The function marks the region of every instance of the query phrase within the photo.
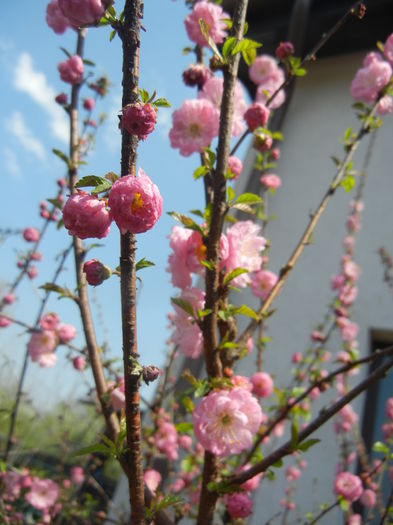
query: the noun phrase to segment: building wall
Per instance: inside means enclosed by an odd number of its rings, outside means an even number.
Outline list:
[[[281,157],[276,171],[282,177],[282,185],[269,200],[269,214],[274,214],[277,219],[269,223],[266,235],[271,241],[269,268],[278,273],[289,257],[308,221],[310,213],[315,210],[332,179],[335,171],[331,156],[343,157],[343,149],[339,140],[350,125],[355,131],[360,126],[352,111],[349,86],[356,70],[360,65],[364,54],[356,54],[321,60],[311,65],[306,76],[297,82],[282,130],[285,140],[281,148]],[[291,355],[297,351],[303,352],[309,344],[311,331],[323,319],[332,296],[329,285],[331,274],[338,273],[349,203],[354,195],[354,190],[349,194],[340,188],[333,197],[314,234],[313,244],[305,249],[273,307],[278,310],[268,321],[266,334],[273,337],[264,355],[264,368],[276,376],[277,387],[285,386],[290,375]],[[382,245],[393,251],[393,210],[392,206],[393,174],[393,116],[387,116],[378,134],[369,167],[364,195],[365,208],[362,219],[362,231],[358,233],[354,257],[361,268],[358,297],[353,308],[353,320],[360,325],[359,342],[361,354],[366,355],[370,348],[370,329],[393,330],[393,296],[382,280],[382,270],[377,252]],[[299,481],[295,499],[301,517],[317,503],[335,501],[332,490],[338,450],[331,422],[314,436],[323,440],[305,455],[309,465]],[[264,481],[254,509],[253,525],[264,523],[280,509],[279,501],[283,496],[286,484],[278,470],[278,483]],[[368,136],[354,156],[355,169],[361,169],[369,138]],[[242,363],[242,370],[249,375],[255,368],[255,354]],[[256,185],[243,177],[238,186],[236,194]],[[327,346],[334,354],[340,349],[340,341],[333,337]],[[250,171],[255,158],[254,151],[250,150],[244,163]],[[364,367],[354,379],[355,383],[368,373]],[[363,398],[352,405],[362,413]],[[299,514],[295,511],[289,514],[288,523],[292,523]],[[336,518],[330,514],[322,523],[336,523]],[[265,445],[267,454],[271,445]],[[293,462],[286,460],[284,466]]]

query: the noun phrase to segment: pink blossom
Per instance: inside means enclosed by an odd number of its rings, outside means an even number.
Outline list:
[[[392,113],[393,109],[393,99],[391,96],[385,95],[379,101],[377,108],[377,113],[381,116],[383,116]]]
[[[285,91],[282,89],[277,93],[271,102],[270,99],[277,90],[281,83],[267,82],[267,83],[259,85],[257,89],[255,101],[262,104],[268,104],[268,107],[272,109],[276,109],[280,107],[284,103],[286,99]]]
[[[263,237],[258,235],[260,231],[260,226],[251,221],[239,221],[227,230],[227,236],[229,248],[229,252],[228,257],[225,262],[225,266],[228,272],[240,267],[245,269],[251,272],[259,270],[262,260],[260,253],[265,247],[266,241]],[[251,280],[248,274],[242,274],[231,281],[234,286],[246,287]]]
[[[66,93],[59,93],[55,98],[56,103],[63,106],[67,104],[67,102],[68,98]],[[44,208],[46,208],[46,203],[45,206],[41,206]]]
[[[348,235],[344,238],[343,243],[343,244],[348,253],[352,253],[353,249],[355,245],[355,238],[352,236]]]
[[[27,274],[30,279],[34,279],[38,274],[38,269],[34,265],[30,265],[27,271]]]
[[[79,466],[75,466],[71,468],[70,477],[73,484],[77,485],[81,485],[83,482],[85,478],[83,470],[83,468]]]
[[[243,116],[247,108],[247,105],[244,96],[244,91],[241,83],[238,80],[235,85],[233,104],[232,128],[231,132],[233,136],[239,136],[244,130]],[[212,77],[206,81],[202,89],[198,94],[198,99],[208,99],[215,107],[218,110],[217,115],[221,108],[221,104],[223,92],[223,77]]]
[[[25,498],[28,502],[31,505],[35,508],[42,511],[46,511],[55,504],[59,496],[59,489],[57,483],[49,479],[44,479],[34,478],[31,485],[30,490],[25,496]]]
[[[324,342],[326,338],[324,334],[317,330],[314,330],[311,335],[311,340],[315,342]]]
[[[192,437],[186,434],[182,434],[184,435],[180,435],[178,439],[179,446],[185,450],[190,450],[190,449],[192,445]]]
[[[226,29],[226,25],[223,19],[229,19],[230,17],[221,7],[205,0],[201,0],[194,4],[193,11],[185,18],[185,25],[188,37],[194,42],[202,46],[208,46],[208,43],[202,33],[199,23],[200,18],[205,23],[208,29],[209,35],[215,43],[221,43],[227,35]]]
[[[388,83],[392,74],[392,68],[388,62],[376,60],[372,60],[366,67],[361,68],[357,71],[350,88],[351,95],[355,100],[367,103],[371,103],[375,102],[379,93]]]
[[[59,318],[57,314],[52,312],[46,314],[41,317],[40,321],[40,325],[43,331],[44,330],[56,330],[57,327],[59,323]]]
[[[143,477],[145,483],[149,489],[153,492],[155,492],[162,480],[162,476],[161,475],[157,470],[153,469],[147,469],[144,473]]]
[[[75,369],[79,371],[83,371],[85,369],[86,365],[86,361],[84,357],[82,356],[78,356],[73,359],[73,365]]]
[[[380,62],[384,61],[382,56],[379,52],[375,52],[373,51],[368,53],[367,53],[363,60],[363,66],[366,67],[368,66],[375,61]]]
[[[93,259],[86,261],[83,265],[83,271],[85,275],[87,283],[91,285],[96,286],[101,285],[103,281],[109,278],[112,274],[111,269],[107,266],[103,264],[97,259]]]
[[[351,233],[355,232],[359,232],[361,228],[360,219],[361,218],[357,215],[352,215],[348,217],[346,224],[347,228]]]
[[[280,159],[280,149],[278,148],[275,148],[271,149],[270,153],[272,160],[276,161]]]
[[[365,507],[370,508],[374,507],[376,503],[376,494],[373,490],[369,489],[365,489],[360,498],[361,503],[365,506]]]
[[[393,33],[389,35],[389,36],[385,42],[383,51],[386,59],[393,65]]]
[[[149,134],[153,132],[157,118],[157,110],[149,103],[144,104],[138,101],[123,108],[122,113],[122,118],[121,123],[130,135],[136,135],[139,140],[145,140]]]
[[[228,169],[230,173],[231,177],[229,178],[233,179],[237,179],[239,176],[243,168],[243,166],[242,162],[238,157],[234,156],[230,156],[228,159]]]
[[[58,69],[60,76],[61,80],[67,83],[74,85],[79,84],[82,82],[84,70],[84,66],[82,58],[78,55],[74,55],[67,59],[68,60],[63,61],[58,64]]]
[[[63,210],[63,219],[64,225],[68,231],[69,235],[75,235],[81,239],[92,238],[102,238],[107,236],[110,228],[111,218],[109,213],[106,208],[106,202],[88,194],[87,192],[80,191],[70,196],[65,204]]]
[[[341,289],[338,297],[340,302],[345,306],[351,306],[355,300],[357,296],[357,289],[356,287],[349,284],[348,285],[344,285]]]
[[[168,260],[169,266],[166,270],[172,274],[172,281],[173,285],[183,289],[192,285],[192,273],[200,274],[204,268],[200,261],[205,259],[206,248],[202,241],[202,238],[199,232],[194,231],[178,226],[174,226],[169,237],[170,241],[170,246],[173,251],[169,256]]]
[[[302,356],[300,352],[295,352],[292,356],[292,363],[295,364],[299,363],[302,359]]]
[[[11,501],[19,497],[21,489],[21,474],[13,471],[9,471],[4,473],[0,474],[0,481],[2,485],[4,499]]]
[[[203,338],[202,333],[199,327],[187,313],[181,308],[174,304],[175,314],[170,317],[174,330],[171,336],[172,342],[176,345],[178,345],[179,351],[194,359],[198,357],[202,353],[203,345]],[[187,301],[195,311],[204,307],[204,292],[197,288],[188,288],[183,290],[180,299]]]
[[[335,275],[333,275],[330,282],[331,289],[334,291],[342,287],[345,281],[345,277],[343,275],[339,274]]]
[[[275,190],[276,189],[281,186],[281,181],[280,177],[274,174],[266,174],[261,176],[260,181],[266,188]]]
[[[2,315],[0,315],[0,328],[4,328],[7,327],[11,324],[11,320],[8,318]]]
[[[56,331],[59,339],[61,343],[67,343],[74,339],[76,336],[76,330],[74,326],[70,324],[60,323],[58,326]]]
[[[355,501],[359,499],[363,491],[362,483],[361,479],[357,476],[349,472],[339,472],[336,477],[334,484],[334,491],[337,496],[341,495],[345,499],[350,502]]]
[[[290,56],[294,54],[294,47],[292,43],[288,41],[284,42],[280,42],[279,46],[275,49],[275,54],[278,59],[283,60]]]
[[[94,99],[90,97],[91,98],[86,98],[83,102],[83,107],[88,111],[93,111],[95,106],[95,101]]]
[[[263,473],[259,473],[261,474],[258,474],[241,484],[241,488],[245,491],[247,492],[251,492],[255,490],[259,487],[260,481],[263,476]],[[241,467],[238,471],[241,472],[248,470],[251,466],[251,464],[246,464]]]
[[[254,132],[253,147],[254,148],[258,151],[263,153],[271,148],[273,144],[273,140],[272,137],[267,134],[263,132],[258,132],[258,130]],[[261,181],[262,183],[262,179],[261,177]]]
[[[201,153],[205,147],[209,146],[214,137],[218,135],[219,119],[219,114],[217,110],[209,100],[203,99],[196,99],[192,100],[185,100],[179,109],[175,110],[172,115],[172,127],[169,133],[170,142],[172,148],[179,148],[180,154],[184,156],[189,156],[195,152]]]
[[[285,475],[286,479],[288,482],[292,482],[296,480],[300,477],[301,473],[301,471],[293,465],[288,467],[287,468],[285,471]]]
[[[268,270],[260,270],[255,272],[252,278],[250,286],[253,294],[258,297],[263,301],[268,297],[271,291],[277,282],[278,278],[276,274]]]
[[[37,362],[42,367],[47,368],[55,365],[57,358],[54,352],[57,344],[57,338],[55,332],[48,330],[44,330],[41,332],[34,332],[31,337],[27,347],[29,355],[33,362]]]
[[[37,229],[32,227],[28,227],[23,230],[23,237],[26,241],[30,242],[34,242],[34,243],[38,241],[40,237],[40,235]]]
[[[387,423],[383,424],[381,428],[385,441],[390,441],[390,440],[393,436],[393,422],[389,422],[391,423]]]
[[[15,298],[14,294],[10,293],[8,294],[6,294],[3,298],[3,303],[9,305],[14,303],[15,299]]]
[[[283,83],[284,79],[284,74],[281,68],[279,68],[276,61],[273,57],[269,55],[264,54],[257,57],[252,64],[249,69],[249,76],[253,83],[257,85],[264,85],[268,83],[274,83],[278,86]]]
[[[88,25],[96,25],[100,19],[104,14],[106,9],[111,2],[107,0],[58,0],[59,6],[62,12],[70,21],[73,26],[76,27]]]
[[[186,85],[191,87],[196,86],[201,90],[203,86],[208,79],[211,78],[212,74],[211,70],[203,64],[191,64],[188,69],[183,72],[183,80]]]
[[[161,419],[158,422],[158,428],[154,436],[154,443],[158,450],[162,452],[166,455],[168,459],[173,461],[178,459],[178,434],[174,425],[168,421]]]
[[[42,261],[42,254],[39,252],[32,252],[30,256],[31,260],[38,261]]]
[[[251,381],[253,388],[252,393],[259,397],[267,397],[271,395],[274,389],[274,385],[273,380],[269,374],[265,372],[255,372],[251,377]]]
[[[248,517],[251,513],[253,503],[249,495],[245,493],[234,493],[226,497],[226,507],[229,515],[234,519],[240,518],[244,518]]]
[[[115,182],[112,187],[109,194],[108,203],[112,216],[120,230],[122,235],[128,232],[136,234],[145,232],[152,228],[161,215],[162,209],[162,198],[158,188],[145,173],[143,169],[139,168],[137,177],[130,175],[122,177]]]
[[[238,387],[246,389],[250,392],[253,390],[253,386],[251,381],[248,377],[240,375],[234,375],[231,379],[231,381],[234,387]]]
[[[389,398],[388,398],[385,404],[385,411],[386,417],[393,421],[393,397]]]
[[[254,131],[257,127],[265,127],[268,121],[270,115],[270,111],[267,107],[262,104],[258,103],[252,103],[244,114],[244,118],[250,131]]]
[[[337,422],[336,429],[337,431],[348,432],[350,431],[354,424],[356,424],[358,420],[358,416],[351,406],[352,405],[346,405],[339,411],[338,416],[341,421]]]
[[[361,515],[356,513],[351,515],[348,520],[348,525],[361,525],[362,523],[362,517]]]
[[[353,261],[349,259],[347,259],[343,261],[342,268],[343,273],[346,278],[350,279],[354,282],[358,280],[360,273],[360,269],[358,265]]]
[[[58,5],[58,0],[51,0],[46,8],[46,21],[49,27],[57,34],[63,34],[69,26],[69,22],[68,18],[64,16]]]
[[[240,388],[234,388],[230,390],[219,390],[211,391],[199,404],[194,410],[193,415],[194,431],[197,438],[204,448],[218,456],[226,456],[239,453],[250,446],[262,420],[262,412],[258,402],[247,389]]]
[[[337,317],[336,322],[340,330],[342,339],[347,342],[355,339],[357,336],[359,328],[357,324],[348,320],[346,317]]]

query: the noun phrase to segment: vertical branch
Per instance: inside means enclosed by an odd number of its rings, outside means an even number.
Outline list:
[[[121,236],[120,270],[122,319],[124,377],[125,381],[125,407],[127,435],[127,454],[129,493],[132,525],[145,525],[145,503],[142,458],[140,405],[139,387],[140,375],[133,369],[138,358],[137,347],[136,304],[136,240],[134,234],[126,233]],[[137,101],[138,96],[140,31],[140,20],[143,15],[143,5],[141,0],[126,0],[124,11],[124,21],[119,32],[123,47],[123,87],[122,108]],[[136,175],[136,163],[138,138],[123,129],[122,138],[121,176]]]
[[[211,377],[222,377],[222,366],[219,354],[217,334],[217,319],[219,295],[219,247],[226,209],[226,180],[225,176],[230,149],[234,92],[240,58],[240,54],[236,54],[224,68],[224,81],[221,108],[216,170],[214,175],[213,186],[214,194],[210,229],[207,245],[206,258],[213,266],[206,269],[206,282],[205,309],[211,309],[212,313],[204,318],[202,329],[204,340],[204,355],[207,374]],[[197,525],[210,525],[213,520],[216,503],[218,498],[217,493],[211,492],[207,489],[208,483],[217,479],[219,475],[220,463],[219,458],[206,450],[198,518]],[[237,0],[235,5],[231,35],[241,40],[243,33],[246,15],[248,0]]]
[[[96,387],[97,393],[106,422],[110,438],[114,440],[119,430],[119,424],[118,419],[106,397],[107,387],[102,364],[99,353],[90,308],[88,295],[85,277],[83,271],[83,262],[85,253],[82,240],[74,236],[73,243],[76,277],[78,293],[78,303],[90,362]],[[77,182],[79,158],[78,110],[78,105],[80,85],[73,85],[71,95],[71,103],[69,112],[70,122],[70,156],[69,183],[71,194],[75,193],[75,183]],[[83,53],[85,34],[86,30],[78,30],[78,36],[76,54],[82,57]]]

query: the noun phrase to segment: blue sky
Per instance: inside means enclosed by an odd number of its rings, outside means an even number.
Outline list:
[[[53,100],[56,94],[70,89],[58,77],[57,64],[66,58],[59,46],[75,52],[76,34],[70,29],[63,35],[56,35],[45,23],[46,0],[30,2],[7,2],[3,5],[0,26],[0,55],[3,101],[0,110],[0,148],[3,161],[1,171],[2,188],[1,227],[22,228],[29,226],[41,227],[42,222],[38,215],[39,202],[56,194],[56,179],[65,175],[63,163],[51,153],[52,147],[67,151],[68,124],[66,114]],[[180,106],[183,99],[195,97],[195,92],[182,84],[181,73],[193,59],[192,55],[182,56],[182,48],[189,45],[183,22],[188,11],[181,1],[162,0],[145,4],[140,60],[140,86],[169,100],[173,108],[160,110],[156,130],[146,141],[140,143],[138,163],[159,187],[164,201],[163,216],[153,230],[138,237],[138,259],[144,257],[155,262],[156,267],[143,270],[141,274],[143,282],[139,295],[138,330],[139,350],[144,364],[163,364],[164,358],[169,297],[174,294],[165,269],[169,252],[167,236],[174,221],[165,212],[176,210],[183,212],[202,207],[202,183],[193,181],[192,172],[198,165],[198,154],[185,159],[169,146],[168,133],[171,121],[171,111]],[[109,44],[109,28],[89,29],[85,46],[85,57],[96,63],[96,75],[107,74],[112,84],[108,97],[96,107],[109,115],[105,124],[98,132],[96,148],[81,171],[81,175],[93,174],[102,176],[109,171],[120,172],[120,134],[117,126],[121,95],[121,44],[117,37]],[[32,282],[25,282],[18,292],[18,303],[7,311],[18,318],[32,324],[36,314],[40,292],[36,288],[51,278],[55,268],[53,259],[70,240],[64,229],[59,232],[52,226],[42,245],[45,260],[39,264],[39,276]],[[58,365],[50,370],[41,370],[34,364],[30,364],[27,385],[34,390],[34,398],[47,400],[49,390],[52,400],[81,393],[76,387],[78,381],[70,366],[60,357],[64,351],[60,346]],[[121,356],[121,337],[118,280],[114,277],[92,292],[100,308],[93,307],[101,316],[97,329],[99,341],[109,338],[112,355]],[[26,341],[21,329],[11,328],[0,332],[0,343],[3,349],[3,376],[12,383],[17,376]],[[29,248],[19,237],[9,237],[1,247],[2,255],[0,277],[3,291],[16,275],[16,252]],[[117,228],[113,225],[103,247],[90,252],[91,257],[97,257],[113,268],[118,265],[119,235]],[[47,309],[59,313],[63,322],[73,322],[80,329],[75,307],[70,301],[52,298]],[[72,262],[71,258],[59,281],[61,285],[72,283]],[[92,92],[85,87],[80,95],[89,96]],[[117,0],[114,6],[118,8],[122,3]],[[83,345],[83,340],[79,335],[78,342]]]

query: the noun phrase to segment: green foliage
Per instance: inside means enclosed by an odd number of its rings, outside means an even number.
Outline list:
[[[195,313],[193,308],[191,304],[186,300],[179,297],[172,297],[170,301],[187,313],[187,314],[193,318],[195,318]]]
[[[89,176],[82,177],[75,185],[76,188],[93,187],[94,189],[90,192],[93,194],[97,194],[109,191],[111,189],[111,185],[109,181],[105,178],[93,175],[87,175]]]
[[[144,268],[155,266],[155,263],[152,262],[144,258],[143,258],[137,262],[136,265],[136,271],[138,271]]]

